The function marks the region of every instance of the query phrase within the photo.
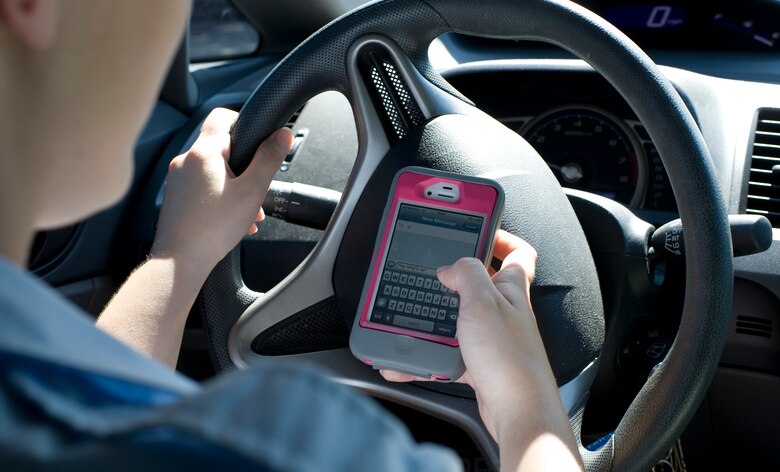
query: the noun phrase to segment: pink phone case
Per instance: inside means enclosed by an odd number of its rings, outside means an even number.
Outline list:
[[[389,368],[444,380],[458,377],[462,367],[457,338],[374,322],[370,318],[379,287],[397,216],[402,204],[435,209],[482,217],[483,221],[474,256],[485,262],[492,251],[493,237],[498,225],[503,204],[503,192],[499,185],[493,181],[409,166],[397,173],[391,192],[391,197],[386,205],[371,264],[350,340],[352,351],[357,357],[375,368]],[[460,192],[458,202],[438,201],[424,195],[425,188],[438,183],[456,185]],[[398,347],[404,344],[410,346],[416,344],[421,357],[415,360],[406,353],[395,356],[397,350],[407,351],[409,347]],[[448,357],[454,358],[450,362],[446,361]],[[402,341],[394,338],[407,338]],[[453,364],[450,368],[444,367]]]

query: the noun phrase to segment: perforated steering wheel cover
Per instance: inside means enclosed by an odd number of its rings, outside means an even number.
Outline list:
[[[583,452],[590,469],[640,470],[648,468],[680,434],[702,400],[718,362],[728,326],[733,280],[730,242],[725,210],[707,148],[692,118],[679,96],[651,61],[621,33],[591,13],[571,3],[547,0],[473,2],[468,0],[391,0],[369,4],[329,25],[300,46],[277,67],[246,104],[234,129],[230,164],[238,173],[245,168],[258,144],[275,129],[283,125],[288,116],[310,97],[326,90],[338,90],[351,97],[345,67],[346,52],[355,39],[372,32],[385,35],[397,42],[427,79],[453,93],[425,59],[428,43],[441,33],[451,31],[478,36],[540,40],[559,45],[587,61],[619,91],[645,125],[661,155],[671,181],[682,220],[686,226],[686,296],[679,334],[667,359],[653,373],[622,420],[608,446],[596,452]],[[202,303],[217,358],[224,357],[220,364],[228,365],[225,325],[231,326],[247,305],[247,295],[233,254],[215,269],[204,288]]]

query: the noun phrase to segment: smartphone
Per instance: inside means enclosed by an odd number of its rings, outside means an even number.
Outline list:
[[[465,370],[458,343],[456,325],[460,303],[459,295],[446,287],[437,279],[437,268],[452,264],[462,257],[475,257],[487,264],[492,254],[494,238],[503,210],[504,194],[500,185],[492,180],[417,167],[406,167],[397,173],[393,181],[376,241],[371,263],[350,337],[350,347],[354,356],[377,369],[388,369],[443,381],[457,380]]]

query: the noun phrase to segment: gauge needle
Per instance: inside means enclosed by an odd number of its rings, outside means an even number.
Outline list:
[[[561,175],[567,182],[572,183],[576,182],[582,179],[584,175],[582,168],[576,164],[572,164],[561,166],[548,162],[547,164],[551,169],[555,171],[560,172]]]
[[[565,180],[571,182],[575,182],[581,180],[584,176],[583,170],[580,166],[576,165],[567,165],[562,167],[561,168],[561,173]]]

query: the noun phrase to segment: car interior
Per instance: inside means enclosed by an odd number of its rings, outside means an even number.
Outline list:
[[[568,411],[588,470],[602,470],[605,455],[616,470],[684,470],[747,466],[760,470],[780,468],[780,331],[780,214],[780,1],[770,0],[655,3],[629,0],[528,1],[390,0],[370,4],[361,0],[194,0],[189,28],[136,148],[132,189],[118,204],[73,226],[37,234],[28,269],[95,317],[127,276],[150,253],[170,160],[190,148],[207,113],[219,106],[242,112],[234,129],[230,167],[240,173],[260,141],[278,126],[290,126],[296,139],[263,206],[268,217],[213,272],[189,316],[177,370],[201,382],[233,369],[306,362],[320,367],[337,381],[370,395],[405,422],[416,439],[450,446],[462,457],[466,471],[498,469],[498,448],[480,421],[473,390],[461,384],[438,382],[391,384],[351,355],[347,343],[391,179],[402,166],[415,165],[496,178],[507,192],[504,228],[530,241],[541,254],[531,298],[564,405]]]

